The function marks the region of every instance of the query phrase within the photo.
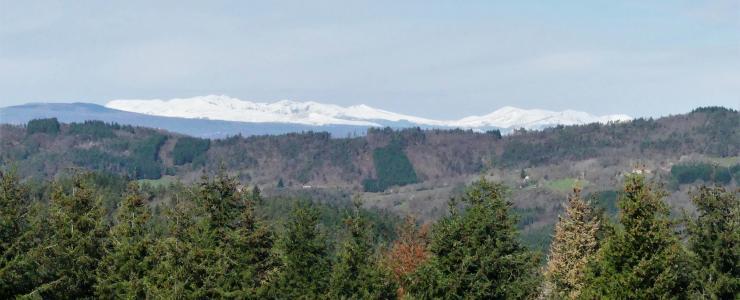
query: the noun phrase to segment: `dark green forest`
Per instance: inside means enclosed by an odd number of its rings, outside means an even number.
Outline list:
[[[377,173],[377,178],[367,179],[363,180],[363,187],[365,191],[372,192],[378,192],[385,191],[388,187],[395,186],[401,186],[418,182],[417,176],[410,161],[404,152],[400,141],[393,141],[387,146],[378,148],[373,151],[373,160],[375,169]]]
[[[173,160],[175,165],[182,165],[186,163],[191,163],[199,161],[201,164],[205,161],[203,157],[210,146],[210,140],[187,137],[185,137],[178,140],[172,151]]]
[[[558,222],[554,241],[546,257],[526,247],[521,241],[507,186],[482,179],[468,186],[462,195],[452,200],[447,215],[433,224],[421,225],[408,218],[406,223],[382,212],[365,210],[355,205],[333,206],[305,199],[265,199],[257,188],[245,186],[224,173],[204,177],[192,185],[175,184],[165,187],[154,187],[116,176],[84,172],[61,176],[52,181],[22,182],[11,168],[0,172],[0,235],[0,298],[40,298],[44,299],[99,298],[376,299],[408,298],[413,299],[533,299],[537,297],[587,299],[662,299],[666,298],[731,299],[740,296],[740,192],[717,187],[702,187],[690,192],[697,210],[693,215],[670,217],[660,186],[638,174],[627,175],[617,197],[618,217],[612,220],[579,196],[577,189],[572,193],[564,216]],[[542,272],[543,264],[571,265],[577,273]]]

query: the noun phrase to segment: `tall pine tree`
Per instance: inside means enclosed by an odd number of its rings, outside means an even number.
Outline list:
[[[37,281],[37,269],[36,260],[26,253],[33,247],[35,242],[40,239],[36,234],[41,232],[39,224],[40,207],[37,205],[31,210],[29,198],[28,187],[20,182],[14,170],[0,170],[0,298],[11,298],[17,295],[26,293],[33,289]]]
[[[156,241],[151,250],[151,256],[156,258],[153,268],[148,274],[147,293],[162,299],[179,299],[190,298],[190,289],[186,289],[187,284],[190,280],[190,253],[192,246],[190,231],[195,225],[196,207],[192,202],[180,200],[183,195],[176,194],[173,208],[165,212],[168,230],[167,234]]]
[[[150,221],[151,215],[147,202],[137,183],[133,182],[128,185],[127,194],[116,214],[116,223],[111,229],[105,249],[105,254],[97,269],[98,282],[96,288],[96,295],[101,298],[115,298],[140,299],[146,297],[146,278],[152,267],[154,258],[150,252],[154,242],[153,227]]]
[[[152,273],[153,282],[152,289],[154,294],[167,298],[256,298],[264,292],[266,286],[268,273],[273,267],[270,251],[272,244],[272,236],[269,230],[256,219],[253,211],[259,192],[250,192],[240,187],[236,179],[221,173],[212,179],[204,177],[201,182],[192,192],[192,203],[179,203],[170,216],[171,229],[170,236],[155,247],[154,253],[161,258]]]
[[[555,228],[555,234],[550,249],[545,275],[547,285],[546,290],[548,298],[561,299],[577,299],[585,283],[584,277],[587,264],[591,261],[599,246],[598,236],[600,229],[600,221],[591,206],[580,198],[580,189],[576,188],[568,198],[568,203],[565,210],[565,216],[560,218]]]
[[[240,298],[263,298],[267,292],[269,275],[278,266],[272,254],[274,239],[273,234],[269,227],[255,216],[255,206],[262,201],[259,189],[255,186],[250,193],[244,192],[239,196],[241,203],[240,207],[241,211],[231,229],[227,233],[222,245],[223,255],[221,264],[225,267],[221,270],[223,277],[218,284],[226,289],[222,296]]]
[[[5,253],[13,248],[14,243],[16,243],[20,237],[24,224],[23,216],[27,210],[28,191],[26,187],[20,183],[18,178],[14,170],[4,171],[0,170],[0,253]]]
[[[519,299],[530,298],[537,295],[540,282],[538,271],[539,258],[536,254],[526,249],[519,241],[515,218],[510,215],[511,203],[505,199],[506,188],[500,184],[495,184],[482,179],[470,187],[462,199],[463,203],[468,205],[464,212],[457,212],[453,207],[450,216],[444,218],[434,226],[430,247],[432,256],[426,264],[417,270],[416,275],[409,289],[410,295],[423,298]]]
[[[102,247],[106,232],[104,221],[104,212],[101,206],[101,199],[97,196],[95,188],[87,179],[88,175],[75,175],[71,187],[65,187],[58,182],[53,185],[47,225],[43,239],[29,254],[37,261],[38,267],[39,281],[35,288],[30,294],[48,298],[88,298],[93,296],[96,281],[95,270],[103,254]]]
[[[689,243],[690,249],[697,258],[698,265],[696,287],[702,298],[717,299],[736,299],[740,297],[740,200],[738,196],[740,190],[728,191],[721,187],[701,187],[692,199],[697,208],[698,217],[688,223]]]
[[[330,270],[331,266],[327,246],[327,241],[325,236],[318,227],[319,217],[319,212],[309,204],[299,202],[292,211],[291,216],[286,225],[285,231],[278,242],[277,248],[281,262],[279,272],[273,281],[270,290],[269,297],[276,299],[315,299],[324,297],[328,289]]]
[[[626,177],[624,192],[618,203],[620,209],[619,220],[623,228],[608,238],[598,252],[594,263],[590,265],[586,277],[589,285],[583,290],[583,298],[592,299],[598,298],[615,299],[653,299],[686,298],[690,292],[689,288],[691,281],[691,268],[690,263],[669,218],[669,207],[663,202],[664,192],[645,182],[644,175],[631,174]]]
[[[395,296],[397,287],[392,279],[390,271],[380,265],[377,253],[375,252],[370,223],[361,214],[358,206],[356,206],[350,217],[345,220],[346,236],[337,255],[337,260],[333,267],[330,281],[329,298],[334,299],[389,299]]]

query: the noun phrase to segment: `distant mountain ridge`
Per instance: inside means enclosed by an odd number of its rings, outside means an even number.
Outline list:
[[[112,109],[100,105],[88,103],[30,103],[28,104],[0,108],[0,123],[7,124],[26,124],[29,120],[44,118],[56,118],[63,123],[82,122],[89,120],[100,120],[106,122],[155,128],[188,135],[207,138],[221,138],[239,134],[244,136],[278,134],[311,131],[323,131],[328,132],[337,137],[343,137],[351,135],[364,135],[368,126],[333,125],[321,126],[313,126],[285,123],[252,123],[216,120],[156,116]]]
[[[0,123],[15,124],[24,124],[33,119],[54,117],[65,123],[99,120],[107,122],[164,129],[173,132],[200,137],[217,138],[240,134],[244,136],[316,131],[329,132],[334,138],[365,134],[368,128],[377,127],[437,129],[450,129],[459,128],[480,131],[498,129],[506,133],[518,128],[541,129],[558,125],[572,125],[631,120],[627,115],[615,115],[600,117],[583,112],[571,111],[556,112],[543,110],[527,110],[511,107],[505,107],[483,116],[473,116],[451,121],[427,119],[378,109],[366,105],[342,106],[312,102],[281,101],[273,103],[263,103],[244,101],[226,96],[206,96],[183,99],[161,100],[113,100],[104,106],[90,103],[34,103],[0,108]]]
[[[436,120],[401,114],[375,108],[363,104],[346,107],[315,102],[300,102],[285,100],[273,103],[266,103],[246,101],[222,95],[209,95],[207,96],[166,100],[114,100],[107,103],[105,107],[126,111],[159,116],[191,118],[202,118],[231,121],[288,123],[319,126],[328,125],[344,125],[378,127],[397,125],[401,122],[416,126],[421,126],[475,129],[538,129],[559,125],[573,125],[593,123],[605,123],[611,121],[630,121],[631,117],[623,114],[602,116],[597,116],[584,112],[569,110],[558,112],[538,109],[528,110],[507,106],[486,115],[466,117],[458,120]]]

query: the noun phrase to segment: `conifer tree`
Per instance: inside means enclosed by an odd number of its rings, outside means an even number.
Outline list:
[[[188,298],[189,292],[186,288],[190,274],[190,259],[188,255],[192,246],[191,241],[190,230],[194,225],[195,221],[193,217],[197,215],[193,203],[179,200],[179,194],[174,202],[174,208],[165,212],[169,233],[156,241],[151,250],[151,256],[157,259],[152,269],[149,273],[146,285],[147,292],[161,299],[179,299]]]
[[[31,214],[36,215],[37,210],[31,210],[28,201],[28,187],[20,182],[15,170],[0,171],[0,298],[4,299],[13,297],[19,294],[23,294],[33,289],[35,283],[34,272],[36,268],[34,262],[26,252],[33,246],[34,233],[40,231],[35,225],[39,219],[27,217]]]
[[[71,186],[67,191],[59,182],[53,185],[47,225],[48,227],[41,242],[29,253],[37,263],[38,271],[40,277],[35,289],[29,294],[40,296],[44,298],[87,298],[93,296],[96,279],[95,270],[102,255],[102,244],[105,237],[104,211],[101,207],[101,202],[94,188],[86,179],[86,175],[75,175]]]
[[[718,299],[737,299],[740,295],[740,200],[738,196],[740,190],[728,191],[721,187],[701,187],[692,199],[697,208],[698,217],[688,222],[689,247],[697,259],[698,264],[696,287],[701,298]]]
[[[27,205],[28,193],[27,188],[20,183],[16,175],[14,170],[7,172],[0,170],[0,253],[4,254],[13,247],[13,244],[17,242],[22,232],[23,222],[23,215],[27,209]]]
[[[96,295],[101,298],[116,298],[139,299],[147,297],[145,281],[155,259],[150,252],[154,242],[152,225],[150,222],[151,214],[144,197],[137,183],[133,182],[128,185],[127,194],[116,214],[116,223],[111,229],[105,249],[105,254],[97,269],[98,282],[96,288]]]
[[[397,287],[393,281],[389,271],[380,265],[378,258],[373,248],[374,246],[370,229],[371,225],[360,213],[358,205],[356,206],[351,216],[345,220],[346,236],[337,256],[337,260],[332,269],[329,291],[329,298],[334,299],[389,299],[395,296]]]
[[[262,298],[267,291],[269,275],[277,266],[272,251],[274,238],[270,228],[255,216],[254,206],[262,201],[259,189],[255,186],[249,195],[242,195],[241,212],[232,230],[227,233],[227,238],[221,246],[224,253],[221,264],[226,267],[222,270],[223,277],[219,283],[220,287],[227,287],[223,296],[241,298]]]
[[[272,233],[254,217],[254,197],[259,197],[259,192],[242,190],[235,179],[222,173],[212,179],[205,177],[193,192],[192,206],[182,202],[171,215],[171,237],[158,244],[154,252],[162,258],[152,273],[154,293],[163,297],[208,298],[255,298],[264,292],[268,272],[273,268],[270,252],[272,245]]]
[[[589,299],[605,298],[610,299],[651,299],[684,298],[688,297],[691,280],[691,265],[669,218],[669,209],[662,199],[666,193],[646,183],[643,175],[631,174],[626,177],[624,192],[618,203],[620,209],[619,220],[623,228],[609,236],[597,253],[595,262],[589,265],[586,278],[588,285],[582,292],[584,298]]]
[[[290,218],[286,225],[285,231],[279,240],[277,246],[280,258],[280,270],[270,289],[269,297],[277,299],[315,299],[324,297],[327,293],[329,273],[331,268],[325,235],[318,229],[319,212],[309,204],[299,203],[293,210]]]
[[[506,188],[500,184],[495,184],[482,179],[472,185],[463,197],[462,202],[468,205],[464,212],[457,212],[453,207],[451,214],[438,222],[433,228],[430,250],[433,255],[425,265],[418,269],[409,290],[412,296],[425,298],[525,299],[537,295],[540,282],[538,271],[538,256],[524,247],[519,241],[515,218],[510,215],[511,203],[505,199]]]
[[[599,246],[598,234],[600,230],[600,222],[590,205],[581,199],[580,189],[574,188],[573,194],[569,195],[564,217],[560,217],[555,229],[555,233],[550,248],[547,266],[545,270],[545,276],[547,284],[547,297],[557,299],[577,299],[585,283],[584,276],[587,265],[592,259]]]

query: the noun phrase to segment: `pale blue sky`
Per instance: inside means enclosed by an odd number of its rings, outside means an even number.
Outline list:
[[[655,116],[686,112],[697,106],[720,105],[740,109],[740,0],[698,1],[240,1],[32,1],[0,0],[0,107],[28,102],[68,102],[77,101],[101,103],[120,98],[169,98],[221,93],[242,99],[272,102],[283,99],[308,100],[345,105],[362,103],[389,110],[433,118],[453,118],[489,112],[506,105],[557,110],[576,109],[598,114],[625,113],[635,116]]]

